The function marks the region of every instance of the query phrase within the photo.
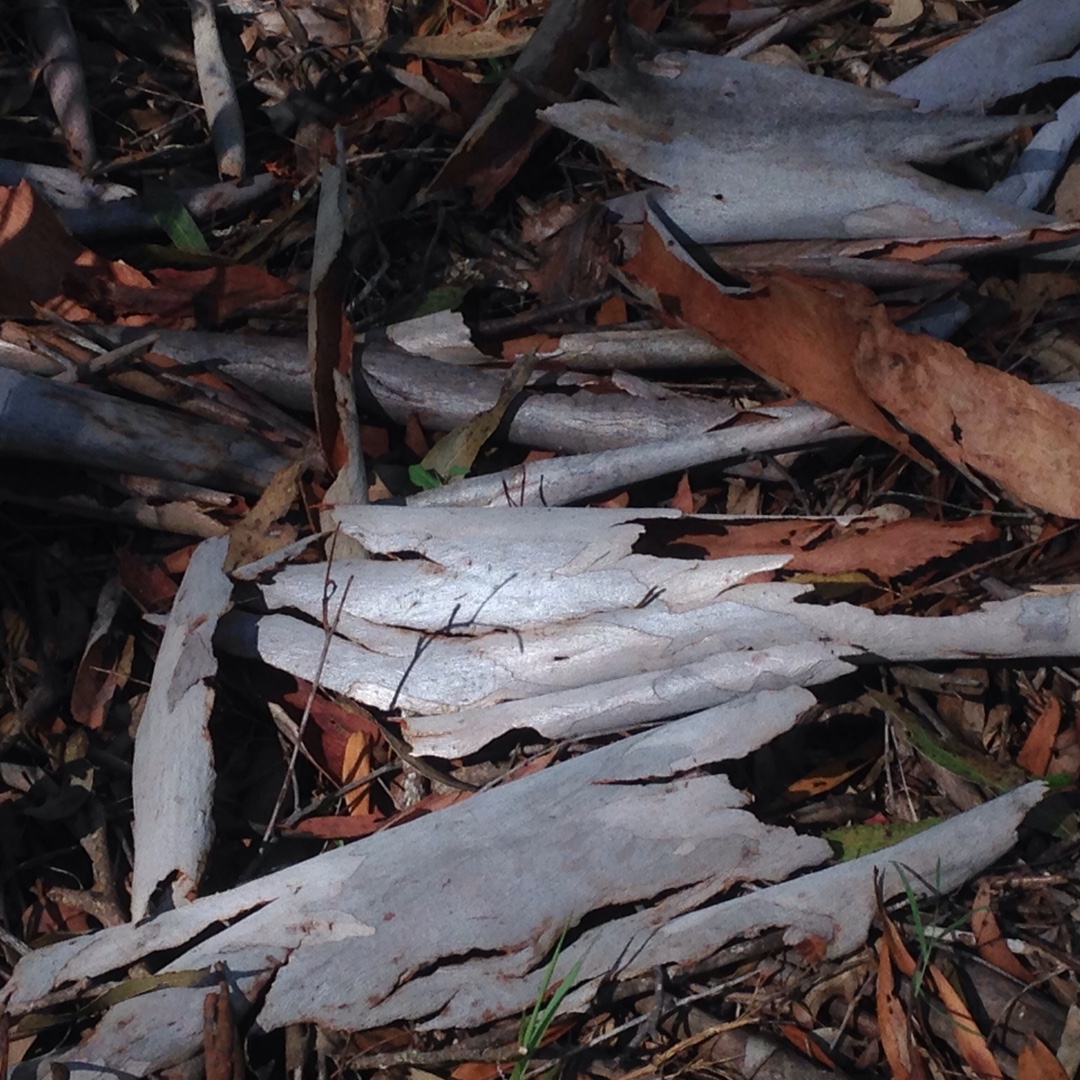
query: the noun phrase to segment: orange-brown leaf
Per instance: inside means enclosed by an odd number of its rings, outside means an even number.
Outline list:
[[[863,326],[857,315],[867,313],[876,303],[873,292],[856,283],[807,278],[781,271],[767,277],[751,277],[752,292],[748,295],[728,295],[649,220],[644,227],[639,251],[624,264],[623,271],[654,292],[663,311],[736,353],[746,365],[921,461],[906,435],[891,423],[861,385],[854,368]]]
[[[671,501],[671,507],[685,514],[692,514],[694,510],[694,503],[693,494],[689,480],[688,473],[684,472],[679,481],[676,492]]]
[[[972,909],[972,928],[980,955],[989,963],[1025,982],[1030,983],[1035,975],[1024,966],[1008,947],[991,906],[992,892],[988,881],[984,878],[979,885]]]
[[[902,1002],[897,994],[893,969],[886,940],[882,938],[878,943],[878,961],[876,1005],[879,1033],[884,1054],[894,1080],[924,1080],[926,1073],[915,1043],[914,1035]]]
[[[901,972],[908,978],[913,976],[917,967],[916,963],[901,938],[896,924],[882,908],[880,912],[883,923],[883,939],[888,949],[892,961]]]
[[[936,965],[931,964],[928,969],[931,981],[952,1022],[958,1049],[964,1060],[979,1077],[988,1080],[1002,1080],[1002,1072],[986,1040],[979,1030],[964,1000]]]
[[[1060,726],[1062,715],[1061,703],[1057,697],[1051,695],[1047,699],[1033,725],[1017,757],[1018,764],[1033,776],[1045,776],[1049,765],[1055,740]]]
[[[918,518],[905,519],[874,527],[857,524],[817,547],[797,553],[785,569],[831,574],[864,569],[885,580],[914,569],[935,558],[946,557],[967,544],[995,539],[999,532],[989,517],[974,517],[962,521],[941,522]]]
[[[1080,412],[1017,377],[973,361],[957,346],[922,335],[906,334],[891,323],[883,307],[864,312],[865,330],[853,365],[866,392],[890,414],[933,444],[939,452],[959,467],[973,469],[997,482],[1017,500],[1066,517],[1080,517],[1080,490],[1073,479],[1080,474]]]
[[[101,296],[112,288],[121,286],[144,287],[151,285],[149,279],[123,262],[111,262],[87,250],[67,232],[52,209],[34,191],[25,179],[16,187],[0,187],[0,316],[27,317],[34,315],[34,303],[75,318],[83,318],[88,314],[81,305],[93,296]]]
[[[1018,1080],[1069,1080],[1068,1074],[1051,1050],[1034,1035],[1029,1035],[1018,1056]]]
[[[692,327],[738,355],[749,366],[927,465],[895,420],[923,437],[956,466],[977,471],[995,481],[1017,499],[1065,517],[1080,517],[1080,488],[1073,481],[1080,472],[1080,412],[1016,377],[970,360],[961,348],[925,335],[908,333],[895,326],[869,289],[855,283],[820,280],[778,271],[768,275],[748,275],[750,289],[740,296],[725,291],[696,265],[653,218],[644,224],[639,249],[624,265],[624,271],[650,301],[675,320]]]

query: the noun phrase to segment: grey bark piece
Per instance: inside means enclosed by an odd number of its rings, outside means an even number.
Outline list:
[[[566,571],[614,565],[631,552],[647,521],[683,517],[677,510],[658,508],[521,508],[512,513],[492,515],[490,510],[471,508],[410,508],[391,506],[341,506],[337,510],[340,527],[374,553],[386,554],[413,551],[442,566],[464,568],[498,560],[507,553],[519,562],[526,547],[530,566],[562,567]]]
[[[279,447],[238,430],[102,394],[87,388],[79,388],[0,367],[0,454],[161,478],[227,491],[259,494],[276,472],[291,460]]]
[[[917,100],[921,109],[959,108],[985,109],[1001,99],[1018,94],[1051,79],[1080,77],[1080,57],[1059,60],[1080,46],[1080,6],[1058,0],[1023,0],[1005,11],[1000,12],[889,84],[889,90],[901,96]]]
[[[98,158],[84,69],[77,40],[66,3],[62,0],[34,0],[24,6],[41,58],[41,73],[48,90],[52,106],[66,141],[69,154],[83,171],[89,171]]]
[[[132,920],[145,918],[152,894],[166,881],[173,905],[188,903],[196,893],[213,836],[211,816],[215,772],[208,725],[215,694],[209,683],[218,670],[211,641],[219,618],[231,603],[232,584],[222,568],[228,548],[227,536],[204,541],[194,551],[166,624],[143,715],[136,734],[133,765],[134,859],[131,893]]]
[[[400,707],[417,711],[442,711],[552,693],[610,679],[670,668],[724,654],[769,647],[775,625],[789,625],[774,616],[735,602],[722,601],[684,612],[668,612],[661,599],[646,607],[592,614],[563,623],[549,623],[522,630],[436,636],[425,641],[421,658],[415,658],[421,635],[412,630],[355,619],[340,630],[330,646],[324,678],[333,689],[370,704],[395,700]],[[321,652],[323,631],[284,613],[258,617],[236,611],[225,620],[217,644],[247,657],[265,656],[303,678],[311,679],[314,660]],[[780,638],[774,644],[798,644],[800,637]],[[805,628],[792,619],[796,635]]]
[[[155,350],[173,358],[182,364],[207,364],[218,367],[227,376],[247,384],[277,403],[301,412],[310,411],[310,392],[305,344],[303,340],[256,334],[230,334],[196,331],[166,331],[159,331]],[[145,328],[101,327],[97,331],[120,344],[134,340],[145,334]],[[1040,386],[1042,390],[1058,395],[1080,393],[1080,382]],[[446,364],[435,371],[441,383],[454,383],[459,366]],[[548,417],[561,433],[570,422],[568,416],[553,410]],[[25,361],[18,357],[8,358],[0,350],[0,365],[24,366]],[[453,426],[449,417],[443,417],[437,426],[447,430]],[[523,411],[532,409],[535,398],[524,402]],[[576,441],[580,436],[575,418],[572,438]],[[408,366],[410,358],[398,355],[401,365]],[[675,430],[670,437],[685,436],[685,431]],[[425,365],[423,375],[431,374],[433,370]],[[582,453],[600,448],[585,446]],[[511,434],[518,434],[521,429],[513,428]],[[769,415],[771,409],[757,410]]]
[[[550,669],[515,674],[515,666],[478,662],[474,650],[439,649],[436,638],[434,653],[413,664],[413,654],[381,655],[337,638],[331,644],[321,674],[322,685],[373,707],[394,707],[421,714],[404,721],[404,728],[418,753],[453,758],[469,753],[509,730],[531,728],[551,738],[594,736],[713,706],[757,689],[817,685],[851,672],[854,667],[838,657],[839,648],[802,642],[750,652],[707,652],[703,659],[679,662],[663,652],[638,664],[631,662],[637,653],[619,654],[607,646],[568,665],[565,673],[549,649]],[[323,638],[322,631],[287,616],[268,616],[253,622],[230,622],[217,644],[243,657],[260,658],[303,679],[314,679]]]
[[[309,415],[312,407],[306,339],[259,334],[231,334],[219,332],[188,330],[160,330],[154,350],[172,358],[182,365],[207,365],[255,389],[278,404]],[[119,344],[128,342],[145,333],[145,328],[99,327],[98,332]]]
[[[145,209],[140,198],[119,198],[96,204],[61,209],[59,215],[65,226],[75,235],[85,239],[117,238],[164,234],[155,216]],[[245,212],[274,192],[281,184],[280,179],[269,173],[260,173],[242,182],[225,181],[201,187],[181,189],[175,194],[199,223],[213,224],[221,218],[234,217]]]
[[[747,653],[717,654],[700,661],[571,688],[538,696],[432,715],[409,717],[402,722],[403,732],[417,754],[455,758],[471,753],[507,731],[532,729],[549,738],[584,738],[621,731],[686,713],[714,708],[751,692],[788,687],[821,685],[855,670],[837,656],[837,650],[815,643],[800,643]]]
[[[729,405],[674,396],[660,401],[645,401],[624,395],[597,395],[580,391],[572,396],[529,393],[509,424],[509,439],[520,444],[566,452],[581,452],[613,448],[709,430],[731,420],[737,411]],[[414,414],[427,429],[450,430],[497,404],[503,376],[398,353],[390,349],[368,346],[362,358],[363,386],[392,418],[403,425]]]
[[[659,401],[643,400],[624,395],[578,392],[571,395],[528,393],[507,430],[511,442],[567,452],[588,452],[709,431],[731,420],[738,412],[730,405],[675,396]],[[360,411],[376,406],[402,425],[414,414],[431,430],[448,431],[496,404],[504,376],[414,355],[383,345],[367,345],[355,367]],[[222,372],[251,386],[278,403],[294,409],[310,411],[310,391],[304,342],[265,336],[162,331],[154,349],[187,364],[219,360]],[[135,336],[126,328],[101,328],[120,343]]]
[[[945,617],[880,616],[851,604],[806,604],[809,587],[783,582],[743,584],[749,575],[783,565],[783,555],[700,562],[642,555],[631,551],[650,518],[674,513],[554,508],[487,509],[372,507],[339,507],[342,530],[372,553],[422,555],[393,561],[337,562],[328,573],[339,595],[346,593],[321,675],[324,685],[372,707],[404,709],[403,728],[416,753],[453,758],[471,753],[509,730],[533,729],[550,738],[596,735],[719,705],[742,693],[793,685],[814,686],[849,672],[853,662],[1033,657],[1080,654],[1080,594],[1023,596],[964,615]],[[318,627],[281,613],[259,618],[236,616],[224,625],[219,645],[311,680],[316,675],[325,635]],[[312,565],[284,568],[262,591],[269,609],[299,610],[320,619],[327,569]]]
[[[559,339],[558,360],[576,370],[595,371],[654,369],[675,369],[689,367],[730,366],[738,363],[734,357],[691,330],[677,329],[639,330],[606,330],[599,328],[587,332],[563,334]]]
[[[648,722],[729,699],[733,693],[790,685],[815,686],[851,670],[846,662],[860,658],[899,661],[943,659],[1074,656],[1080,653],[1080,591],[1064,596],[1027,595],[965,615],[934,618],[883,616],[843,603],[825,607],[794,603],[783,582],[731,590],[733,605],[758,597],[751,605],[778,615],[776,623],[756,622],[758,641],[752,628],[743,633],[751,651],[715,654],[702,660],[668,669],[496,704],[408,718],[403,726],[415,753],[451,757],[469,754],[510,729],[532,728],[552,738],[593,734]]]
[[[359,630],[372,623],[433,633],[467,629],[473,634],[488,632],[508,633],[609,612],[634,609],[685,612],[713,603],[718,596],[754,574],[782,566],[789,558],[784,555],[747,556],[721,560],[686,560],[631,554],[605,565],[577,567],[558,550],[554,558],[544,559],[541,551],[534,566],[528,566],[529,553],[521,552],[517,560],[492,558],[456,572],[418,560],[379,562],[340,559],[328,571],[341,597],[347,582],[353,582],[340,610],[337,632],[348,636],[355,623]],[[262,591],[269,607],[301,609],[317,619],[322,611],[324,581],[328,572],[325,563],[284,568]],[[331,611],[337,617],[338,607],[331,600]]]
[[[722,776],[677,777],[685,769],[747,754],[785,730],[813,700],[804,690],[761,694],[703,718],[691,718],[605,747],[433,815],[154,919],[59,943],[21,959],[0,998],[15,1016],[30,1010],[38,997],[63,984],[99,977],[154,952],[179,948],[217,921],[233,923],[176,958],[169,970],[191,970],[223,960],[250,994],[257,978],[281,963],[256,1022],[266,1028],[303,1021],[356,1030],[404,1018],[434,1029],[468,1026],[520,1011],[534,1000],[545,956],[564,926],[583,917],[589,896],[637,896],[646,904],[632,915],[599,923],[565,951],[557,967],[561,977],[579,957],[584,965],[563,1011],[585,1008],[601,978],[626,979],[666,964],[687,965],[706,959],[733,938],[782,927],[791,945],[817,934],[834,958],[862,945],[873,912],[875,868],[883,874],[886,898],[900,891],[899,863],[919,896],[939,881],[949,891],[1009,849],[1020,821],[1047,789],[1032,783],[880,853],[702,908],[698,906],[753,873],[766,881],[826,857],[825,842],[762,826],[740,809],[741,797]],[[142,1076],[198,1050],[201,1027],[190,1019],[205,991],[163,989],[113,1007],[82,1046],[53,1060],[79,1063],[87,1076],[98,1066]],[[49,1075],[49,1061],[20,1065],[15,1080]],[[666,882],[681,882],[657,903]]]
[[[1053,219],[928,178],[909,164],[940,162],[962,151],[1000,139],[1032,119],[956,113],[925,117],[901,98],[790,69],[698,53],[666,53],[636,67],[620,66],[590,73],[587,78],[614,102],[586,101],[552,105],[540,114],[550,123],[597,146],[642,177],[664,185],[647,196],[697,243],[858,237],[938,237],[1008,233],[1054,223]],[[641,194],[611,203],[617,211],[636,221],[645,200]]]
[[[990,196],[1027,208],[1035,208],[1047,197],[1057,176],[1065,166],[1072,148],[1080,134],[1080,94],[1074,94],[1057,111],[1056,118],[1042,127],[1034,136],[1008,174],[990,189]]]
[[[827,957],[841,957],[863,943],[875,912],[874,874],[879,874],[886,901],[904,891],[898,867],[917,896],[948,893],[1005,854],[1016,841],[1016,831],[1024,817],[1048,792],[1045,784],[1035,781],[881,851],[673,919],[660,927],[653,926],[646,915],[633,915],[616,925],[603,926],[587,933],[559,959],[555,979],[565,975],[580,956],[584,958],[579,987],[566,998],[561,1011],[574,1011],[590,1000],[597,981],[614,967],[621,977],[633,977],[669,961],[675,947],[687,963],[701,962],[736,938],[783,927],[787,943],[796,944],[812,935],[824,941]]]
[[[25,178],[43,198],[56,209],[85,209],[113,201],[137,197],[136,190],[128,186],[107,182],[95,182],[68,168],[0,159],[0,186],[16,186]]]
[[[853,429],[839,427],[836,417],[822,409],[802,404],[789,407],[760,410],[762,421],[721,431],[642,443],[611,450],[567,456],[517,466],[495,474],[467,478],[408,497],[408,506],[466,506],[481,507],[562,506],[641,481],[696,466],[759,453],[796,449],[833,438],[852,436]]]
[[[748,698],[710,716],[621,741],[477,796],[441,812],[138,925],[131,924],[33,953],[22,962],[0,996],[16,1015],[57,984],[98,977],[152,952],[180,947],[215,922],[234,921],[169,964],[169,970],[201,969],[221,960],[244,979],[282,961],[258,1020],[265,1028],[313,1017],[331,1027],[360,1029],[395,1018],[431,1018],[451,997],[499,958],[497,983],[523,982],[524,993],[535,992],[536,972],[565,925],[611,903],[644,903],[667,893],[659,909],[666,920],[745,880],[776,880],[829,857],[826,841],[763,825],[742,809],[746,799],[722,776],[680,776],[702,764],[743,756],[789,728],[814,699],[804,690],[790,690]],[[162,1064],[161,1056],[197,1046],[193,1033],[167,1011],[174,1003],[166,992],[153,992],[109,1012],[86,1044],[56,1060],[106,1065],[141,1075]],[[476,949],[492,955],[478,962],[466,959]]]

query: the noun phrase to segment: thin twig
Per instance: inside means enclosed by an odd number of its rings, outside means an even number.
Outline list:
[[[225,179],[241,179],[247,170],[242,116],[234,84],[224,56],[212,0],[188,0],[191,13],[194,49],[200,89],[220,174]]]
[[[306,727],[321,680],[329,650],[346,603],[354,579],[351,575],[347,581],[332,621],[328,618],[329,601],[337,584],[330,579],[337,533],[332,536],[324,583],[323,600],[323,620],[324,638],[316,668],[298,727],[297,736],[293,746],[285,776],[280,787],[276,801],[262,838],[260,847],[264,848],[275,828],[295,768]]]
[[[32,0],[27,6],[28,17],[42,60],[42,73],[54,111],[64,135],[70,157],[78,169],[85,174],[96,164],[97,150],[92,126],[90,105],[83,66],[70,16],[64,0]]]

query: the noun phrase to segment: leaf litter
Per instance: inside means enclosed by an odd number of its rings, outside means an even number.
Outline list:
[[[577,1074],[780,1067],[919,1076],[966,1067],[985,1075],[1035,1076],[1077,1057],[1068,910],[1075,905],[1076,599],[1072,239],[1065,182],[1077,24],[1060,5],[846,4],[740,9],[634,4],[461,5],[429,12],[372,5],[248,5],[49,7],[9,34],[17,56],[0,120],[19,135],[0,171],[4,453],[17,464],[1,483],[9,528],[0,776],[8,887],[4,913],[6,1056],[21,1077],[77,1063],[91,1075],[148,1075],[179,1061],[216,1077],[291,1055],[286,1030],[321,1029],[307,1064],[358,1072],[398,1065],[462,1077],[518,1063],[519,1016],[545,1016],[527,1054]],[[1022,1020],[1009,1007],[1014,979],[1033,984]],[[30,64],[50,67],[37,94]]]

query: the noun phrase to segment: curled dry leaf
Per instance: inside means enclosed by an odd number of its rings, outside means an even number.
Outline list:
[[[892,324],[881,305],[867,310],[854,366],[861,384],[872,399],[910,429],[919,433],[956,466],[973,469],[997,482],[1017,500],[1066,517],[1080,517],[1080,491],[1074,479],[1080,475],[1080,411],[1057,400],[1021,379],[972,360],[957,346],[922,335],[909,335]]]
[[[875,303],[872,292],[853,283],[818,280],[780,271],[766,279],[751,280],[751,291],[737,296],[727,292],[695,264],[655,215],[650,215],[643,228],[638,251],[624,263],[622,270],[654,305],[683,325],[691,327],[736,354],[747,366],[921,461],[905,434],[894,426],[860,385],[853,367],[861,330],[851,311]]]

